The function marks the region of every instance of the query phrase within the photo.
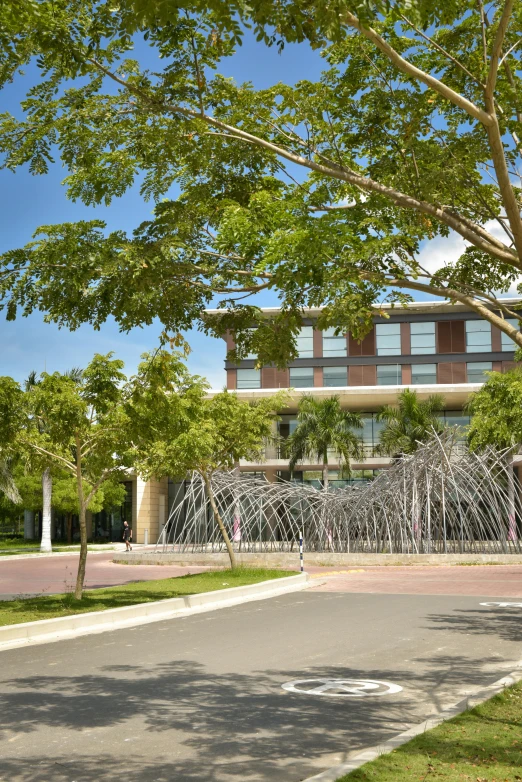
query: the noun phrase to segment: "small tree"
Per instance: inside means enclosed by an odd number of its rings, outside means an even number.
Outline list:
[[[78,499],[80,536],[80,554],[75,592],[75,599],[82,598],[87,552],[86,512],[91,501],[104,481],[122,475],[125,467],[130,466],[129,457],[128,422],[124,407],[123,361],[112,359],[110,353],[104,356],[96,354],[84,372],[80,382],[66,375],[44,373],[39,384],[28,392],[24,392],[11,378],[0,378],[0,399],[10,399],[10,409],[6,410],[7,418],[17,422],[17,427],[2,425],[10,436],[10,448],[16,452],[22,451],[33,470],[44,469],[50,461],[75,477]]]
[[[360,414],[342,409],[337,395],[323,400],[318,400],[311,396],[303,396],[298,405],[298,426],[286,443],[289,456],[289,467],[292,472],[298,461],[308,458],[317,458],[322,464],[323,490],[328,491],[328,452],[333,451],[339,459],[341,470],[349,475],[351,458],[359,458],[363,455],[361,439],[351,430],[363,427]]]
[[[278,410],[284,406],[285,398],[284,392],[251,404],[239,400],[235,394],[225,391],[208,397],[208,383],[199,377],[191,377],[182,362],[180,354],[162,351],[152,360],[140,365],[134,391],[129,408],[129,418],[133,423],[133,438],[138,454],[137,463],[140,473],[145,477],[175,476],[183,478],[191,471],[198,472],[204,483],[206,494],[229,555],[231,568],[237,567],[234,550],[215,499],[212,487],[212,476],[217,471],[233,469],[241,459],[257,460],[263,457],[264,444],[272,435],[272,425]]]
[[[479,391],[473,394],[468,402],[467,409],[471,416],[471,421],[468,433],[470,450],[481,450],[490,445],[500,449],[506,449],[506,467],[509,508],[509,524],[508,535],[510,540],[516,539],[516,522],[514,496],[515,489],[512,465],[512,455],[519,450],[522,443],[522,369],[516,368],[503,374],[495,372],[488,373],[488,380]]]
[[[416,390],[406,389],[399,394],[396,405],[387,405],[381,408],[377,414],[377,421],[385,422],[385,426],[380,433],[380,451],[385,454],[396,457],[414,453],[421,443],[425,442],[434,433],[440,433],[444,427],[439,415],[444,409],[444,398],[438,394],[431,395],[424,401],[419,401]]]

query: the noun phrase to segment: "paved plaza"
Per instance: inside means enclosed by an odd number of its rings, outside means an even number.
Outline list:
[[[522,606],[480,605],[492,602],[518,603],[522,568],[406,568],[331,575],[327,583],[302,592],[184,618],[0,653],[0,781],[5,782],[94,782],[125,779],[131,782],[236,782],[299,782],[365,748],[378,744],[463,698],[465,694],[493,682],[517,667],[522,637]],[[407,582],[432,591],[421,594],[384,594],[383,579],[389,590]],[[445,594],[445,589],[473,590],[483,573],[483,593]],[[342,680],[339,690],[330,689],[332,680]],[[498,593],[499,578],[507,591]]]

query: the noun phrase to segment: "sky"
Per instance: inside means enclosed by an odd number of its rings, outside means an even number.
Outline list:
[[[128,333],[121,333],[114,322],[107,322],[98,332],[86,324],[74,332],[44,322],[44,314],[38,313],[8,323],[0,312],[0,375],[9,375],[22,382],[32,370],[50,372],[85,366],[96,352],[106,353],[112,351],[125,362],[127,374],[134,373],[141,353],[156,348],[161,328],[159,322],[149,327],[137,328]],[[130,232],[151,214],[154,203],[143,201],[137,185],[109,206],[90,207],[68,200],[61,181],[67,174],[58,161],[45,176],[32,176],[26,168],[12,172],[0,170],[0,213],[1,217],[0,252],[27,244],[37,226],[98,217],[106,222],[108,231],[120,229]],[[221,66],[220,72],[233,77],[239,82],[252,81],[256,88],[266,88],[279,81],[292,84],[302,79],[316,79],[325,65],[318,53],[311,51],[307,45],[287,45],[281,54],[258,43],[247,35],[244,45]],[[225,386],[225,343],[192,330],[186,335],[192,350],[187,363],[191,371],[206,377],[215,389]],[[427,265],[438,264],[444,257],[457,258],[464,246],[460,237],[453,236],[448,239],[436,239],[423,248],[422,258]],[[29,68],[25,79],[19,79],[0,93],[2,110],[20,115],[19,103],[24,97],[30,81],[38,78],[36,68]],[[259,303],[266,306],[277,306],[276,294],[264,295]]]

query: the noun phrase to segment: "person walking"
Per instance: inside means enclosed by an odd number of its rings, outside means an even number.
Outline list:
[[[126,551],[132,550],[131,542],[132,540],[132,530],[125,519],[123,529],[123,539],[126,545]]]

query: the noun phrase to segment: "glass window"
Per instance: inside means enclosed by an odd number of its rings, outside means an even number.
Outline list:
[[[435,335],[435,322],[413,322],[410,324],[411,330],[411,354],[415,355],[422,354],[435,354],[436,350]]]
[[[411,381],[413,385],[422,384],[437,384],[437,371],[436,364],[420,364],[418,365],[412,365],[412,379]]]
[[[385,324],[376,324],[376,335],[377,355],[381,356],[394,355],[401,355],[401,349],[400,323],[389,323]]]
[[[470,422],[470,416],[465,414],[460,411],[446,411],[444,414],[444,422],[449,426],[454,426],[465,427],[469,426]]]
[[[290,368],[290,386],[296,388],[313,387],[314,383],[313,372],[313,367],[300,367],[296,368]]]
[[[491,352],[491,327],[488,322],[480,320],[474,321],[470,320],[465,322],[466,324],[466,352]]]
[[[377,366],[377,385],[402,385],[402,376],[401,365],[391,364],[389,365],[385,365]]]
[[[514,351],[517,347],[513,340],[507,336],[504,332],[501,332],[501,345],[502,351]],[[506,322],[520,330],[520,324],[518,320],[514,319],[506,319]]]
[[[488,379],[484,372],[492,371],[492,362],[474,362],[472,363],[467,363],[467,383],[481,383],[486,382]]]
[[[300,333],[297,337],[297,346],[298,356],[301,358],[313,357],[313,326],[305,326],[300,329]]]
[[[261,388],[261,377],[260,370],[254,369],[237,369],[237,389],[242,389]]]
[[[332,367],[323,367],[323,387],[342,387],[347,386],[347,367],[343,366],[336,366]]]
[[[323,356],[328,357],[332,357],[347,356],[347,344],[345,335],[341,334],[336,337],[334,328],[330,328],[323,331]]]

